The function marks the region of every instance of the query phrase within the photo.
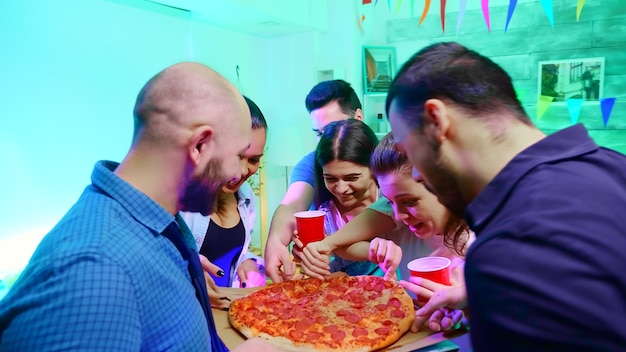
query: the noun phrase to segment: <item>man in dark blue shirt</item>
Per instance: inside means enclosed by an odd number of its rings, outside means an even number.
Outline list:
[[[92,174],[92,181],[77,202],[40,244],[23,273],[0,304],[0,351],[210,351],[213,345],[223,349],[217,341],[210,310],[201,306],[202,296],[192,284],[188,264],[195,261],[201,281],[200,291],[204,282],[193,237],[177,214],[181,209],[210,214],[218,190],[226,182],[241,175],[240,155],[250,144],[250,113],[242,96],[228,81],[206,66],[194,63],[181,63],[165,69],[150,80],[139,93],[134,111],[135,129],[130,151],[121,163],[102,161],[97,163]],[[239,346],[241,350],[274,349],[259,339],[252,339]]]
[[[387,100],[387,109],[396,143],[406,151],[411,162],[443,204],[459,215],[463,215],[476,235],[476,241],[469,247],[465,268],[467,291],[457,288],[439,291],[418,314],[417,318],[435,323],[441,313],[430,315],[440,307],[461,308],[468,304],[473,348],[477,351],[623,351],[626,345],[626,224],[621,217],[626,207],[626,156],[598,146],[590,139],[584,127],[577,125],[547,136],[534,126],[517,99],[510,78],[504,70],[487,58],[456,43],[439,43],[423,49],[405,63],[391,86]]]

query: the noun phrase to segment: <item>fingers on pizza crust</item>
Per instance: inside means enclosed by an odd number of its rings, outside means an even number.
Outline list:
[[[312,279],[285,282],[269,286],[233,302],[229,311],[229,319],[232,325],[248,338],[260,337],[286,351],[373,351],[391,345],[409,330],[415,315],[412,300],[403,288],[392,282],[379,277],[368,276],[341,277],[322,280]]]

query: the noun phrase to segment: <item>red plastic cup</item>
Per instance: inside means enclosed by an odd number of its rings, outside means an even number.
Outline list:
[[[448,258],[442,257],[424,257],[422,258],[416,259],[408,263],[407,266],[412,276],[423,278],[445,285],[449,286],[451,285],[450,278],[450,270],[449,270],[451,262]],[[418,301],[427,301],[427,298],[418,296]]]
[[[298,235],[299,240],[303,243],[303,247],[309,243],[323,240],[325,236],[324,231],[324,223],[325,211],[313,210],[311,211],[306,211],[295,213]]]

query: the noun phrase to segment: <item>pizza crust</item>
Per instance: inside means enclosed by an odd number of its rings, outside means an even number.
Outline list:
[[[287,338],[280,336],[272,336],[264,333],[260,333],[258,337],[265,339],[268,342],[284,351],[293,352],[311,352],[328,351],[322,347],[317,348],[311,344],[297,344]],[[371,349],[364,347],[366,348],[346,349],[341,348],[341,351],[352,352],[367,352]]]

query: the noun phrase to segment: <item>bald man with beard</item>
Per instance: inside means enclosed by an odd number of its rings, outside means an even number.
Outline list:
[[[92,181],[72,208],[42,241],[22,274],[0,305],[0,351],[210,351],[211,343],[207,322],[212,325],[212,316],[206,316],[191,283],[186,260],[177,247],[165,234],[170,225],[175,225],[192,251],[197,251],[192,236],[177,214],[181,209],[208,214],[212,211],[217,192],[227,181],[240,177],[242,165],[239,156],[250,144],[251,122],[249,110],[241,94],[224,78],[208,67],[195,63],[180,63],[167,68],[149,80],[139,93],[134,110],[134,133],[130,150],[121,163],[98,161],[92,174]],[[261,351],[275,349],[259,339],[251,339],[237,349]]]

